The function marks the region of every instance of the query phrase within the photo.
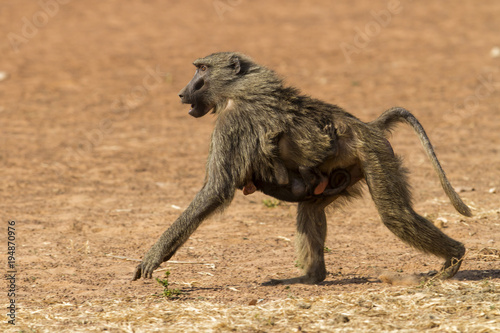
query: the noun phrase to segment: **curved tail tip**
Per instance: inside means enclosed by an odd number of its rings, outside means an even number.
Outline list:
[[[473,216],[472,212],[468,206],[464,204],[457,207],[456,208],[459,213],[463,215],[468,217],[472,217]]]

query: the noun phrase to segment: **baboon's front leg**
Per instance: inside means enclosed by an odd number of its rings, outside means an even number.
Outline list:
[[[202,222],[206,217],[218,209],[222,205],[220,198],[212,190],[213,186],[204,186],[200,192],[199,191],[189,206],[169,228],[161,236],[145,255],[142,261],[136,268],[132,280],[137,280],[141,278],[152,278],[153,271],[160,266],[161,263],[170,259]]]

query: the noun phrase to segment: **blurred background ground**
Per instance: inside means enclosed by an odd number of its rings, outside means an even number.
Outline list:
[[[417,211],[439,224],[447,234],[465,243],[470,252],[454,280],[424,291],[444,302],[451,290],[470,290],[477,296],[484,292],[484,282],[497,300],[500,280],[500,38],[499,1],[346,1],[146,1],[29,1],[3,0],[0,4],[0,191],[1,245],[7,247],[7,221],[16,220],[17,328],[36,331],[113,329],[127,331],[174,329],[185,310],[214,306],[220,311],[253,305],[270,307],[293,300],[336,298],[341,312],[343,297],[355,292],[359,300],[408,292],[406,286],[390,286],[377,280],[380,272],[425,272],[440,267],[440,260],[411,249],[393,236],[381,223],[368,195],[340,211],[329,214],[326,261],[329,275],[322,285],[262,286],[269,279],[297,276],[293,247],[295,205],[265,206],[269,198],[258,193],[247,197],[238,192],[229,210],[206,221],[172,259],[198,264],[162,264],[171,272],[169,284],[183,292],[176,301],[156,297],[163,289],[154,281],[130,281],[136,263],[112,256],[140,259],[201,188],[213,117],[191,118],[176,94],[193,76],[192,60],[219,51],[240,51],[274,70],[305,93],[339,105],[367,122],[391,106],[404,106],[421,120],[451,181],[476,216],[465,219],[452,209],[415,135],[402,125],[390,140],[409,168]],[[498,323],[498,309],[492,314],[468,318],[461,311],[447,312],[430,329],[441,330],[449,319],[466,318],[469,323]],[[278,331],[289,325],[235,326],[215,320],[211,330]],[[159,302],[164,320],[141,322],[141,314]],[[393,311],[407,312],[410,307],[398,302],[396,307],[380,317],[398,327]],[[355,329],[355,318],[348,323],[331,322],[330,328]],[[308,318],[293,324],[294,331],[308,327]],[[122,309],[130,307],[134,312],[121,316],[112,304]],[[0,265],[6,270],[8,256],[2,255]],[[6,286],[1,303],[8,304]],[[293,307],[297,316],[307,308]],[[425,303],[411,314],[422,313]],[[162,278],[164,270],[154,274]]]

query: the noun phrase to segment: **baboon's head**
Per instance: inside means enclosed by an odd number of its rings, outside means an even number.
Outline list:
[[[198,59],[192,63],[197,67],[193,78],[179,93],[182,103],[187,104],[191,104],[189,114],[194,117],[202,117],[211,110],[215,113],[226,106],[229,99],[236,96],[247,74],[259,68],[250,58],[242,54],[231,52],[221,52],[212,54],[206,57]]]

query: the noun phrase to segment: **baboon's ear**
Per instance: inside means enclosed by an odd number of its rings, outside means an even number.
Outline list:
[[[241,63],[239,57],[235,55],[234,54],[231,58],[230,63],[234,70],[235,75],[236,74],[239,74],[241,70]]]
[[[244,74],[247,72],[249,65],[246,61],[242,59],[237,55],[233,55],[231,58],[230,62],[235,74]]]

